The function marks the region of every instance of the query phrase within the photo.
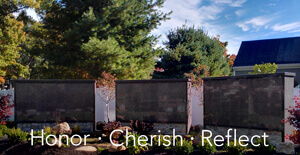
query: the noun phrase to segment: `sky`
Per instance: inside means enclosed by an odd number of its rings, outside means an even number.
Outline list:
[[[203,28],[212,37],[220,34],[220,41],[228,41],[228,54],[237,54],[242,41],[279,38],[294,37],[300,37],[300,0],[166,0],[162,9],[163,12],[173,11],[171,16],[171,20],[164,22],[156,29],[151,33],[157,35],[162,34],[160,39],[159,46],[163,46],[163,41],[165,41],[168,31],[177,27],[180,27],[186,23],[187,26],[194,26],[197,28]]]
[[[300,36],[300,0],[166,0],[161,11],[166,13],[173,11],[170,17],[171,19],[164,22],[156,29],[152,31],[152,34],[161,36],[159,40],[158,46],[164,47],[162,42],[166,41],[166,35],[170,30],[185,24],[188,26],[193,26],[197,28],[201,28],[208,32],[209,36],[213,37],[219,35],[220,35],[220,42],[228,41],[228,54],[237,54],[242,41],[279,38],[294,37]],[[34,18],[38,20],[38,16],[34,12],[34,11],[30,9],[26,12]]]

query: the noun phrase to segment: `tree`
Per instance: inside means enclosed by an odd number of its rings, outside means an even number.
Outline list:
[[[208,34],[201,29],[196,29],[193,27],[186,27],[185,25],[183,26],[171,31],[167,34],[168,41],[164,43],[167,48],[167,52],[161,56],[161,60],[157,62],[156,68],[161,68],[164,70],[162,72],[154,71],[152,78],[156,79],[167,78],[184,78],[186,74],[190,73],[194,69],[200,66],[205,66],[208,71],[210,76],[220,76],[229,75],[230,71],[230,68],[226,58],[224,55],[225,46],[221,46],[219,41],[215,39],[208,36]]]
[[[18,62],[19,56],[20,58],[19,50],[21,50],[20,44],[25,40],[25,34],[23,31],[23,27],[24,25],[22,21],[18,21],[13,14],[25,8],[29,8],[29,7],[33,8],[38,6],[37,2],[33,0],[18,0],[20,1],[12,0],[14,1],[8,0],[0,0],[0,79],[0,83],[4,83],[4,79],[13,79],[21,77],[26,77],[28,74],[28,66],[23,65]]]
[[[116,75],[111,75],[110,73],[106,73],[105,71],[101,73],[102,78],[98,78],[97,85],[95,86],[100,89],[100,93],[99,91],[98,94],[101,100],[106,104],[107,110],[107,117],[109,123],[109,103],[113,100],[115,99],[115,80],[117,80],[118,79],[114,76]]]
[[[158,36],[154,36],[149,33],[154,29],[163,21],[169,19],[170,13],[164,13],[160,10],[165,0],[134,0],[130,1],[120,0],[110,0],[106,1],[92,0],[83,1],[79,0],[62,0],[60,1],[54,1],[50,3],[43,3],[38,11],[42,18],[43,29],[40,34],[36,34],[43,41],[40,54],[48,63],[48,68],[43,75],[47,78],[67,78],[78,79],[89,78],[96,79],[102,75],[100,73],[104,71],[108,73],[115,74],[120,79],[145,79],[150,78],[150,73],[154,68],[157,58],[161,53],[161,49],[153,49],[153,45],[156,43]]]
[[[271,64],[272,63],[263,63],[261,64],[255,64],[255,66],[253,68],[254,72],[249,72],[249,74],[271,74],[275,73],[278,67],[275,63]]]
[[[0,95],[0,124],[6,124],[6,122],[5,122],[10,116],[11,115],[13,114],[12,110],[14,106],[14,105],[10,103],[10,100],[11,96],[9,93],[8,95],[4,96],[6,95]]]

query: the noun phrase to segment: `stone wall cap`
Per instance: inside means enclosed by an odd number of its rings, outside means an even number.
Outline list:
[[[33,80],[23,79],[17,79],[15,80],[10,80],[14,83],[41,83],[94,83],[97,81],[95,80],[79,79],[37,79]]]
[[[285,72],[283,73],[268,74],[264,74],[250,75],[245,75],[233,76],[229,76],[215,77],[211,77],[203,78],[204,81],[215,80],[219,80],[234,79],[244,79],[255,78],[270,77],[284,76],[287,77],[295,77],[296,75],[296,73],[289,72]]]
[[[117,80],[114,82],[119,83],[156,83],[171,82],[191,82],[191,80],[186,78],[181,78],[183,79],[158,79],[142,80]]]

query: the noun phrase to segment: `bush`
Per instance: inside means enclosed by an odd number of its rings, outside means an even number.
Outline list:
[[[0,138],[4,136],[7,132],[8,129],[6,125],[0,125]]]
[[[11,104],[11,94],[7,94],[6,96],[4,95],[0,95],[0,121],[1,119],[0,124],[6,124],[6,120],[13,114],[12,110],[14,106],[14,104]]]
[[[201,154],[214,154],[212,153],[216,152],[216,147],[211,139],[209,139],[210,143],[206,140],[204,140],[204,144],[202,146],[202,141],[200,141],[200,142],[197,146],[197,147],[199,150]],[[202,139],[201,135],[200,138],[201,139]],[[210,145],[211,144],[213,145]]]
[[[255,153],[260,154],[271,154],[275,153],[276,147],[270,144],[268,139],[266,140],[266,144],[269,146],[265,146],[264,144],[264,140],[259,138],[260,139],[258,139],[253,143],[256,145],[261,144],[258,146],[252,146],[252,150],[253,149]]]
[[[171,146],[166,147],[166,146],[163,145],[163,143],[166,143],[163,138],[163,135],[160,135],[160,138],[157,136],[153,138],[153,143],[151,149],[152,150],[158,152],[160,152],[171,149]],[[160,141],[160,146],[159,143],[159,139]],[[171,140],[171,138],[168,139]]]
[[[81,132],[80,127],[77,125],[75,125],[72,129],[72,134],[80,134]]]
[[[12,143],[18,143],[23,141],[26,140],[28,133],[24,132],[19,128],[17,129],[13,128],[8,130],[7,130],[6,134],[7,134],[9,142]]]
[[[178,141],[176,141],[176,146],[175,144],[174,150],[176,154],[191,154],[194,150],[192,141],[190,141],[183,139],[182,142],[182,147],[181,144],[180,140]]]
[[[135,120],[136,121],[131,120],[130,126],[132,127],[134,131],[136,131],[142,135],[149,135],[149,134],[154,128],[154,126],[152,122],[146,122]]]
[[[46,144],[46,137],[51,134],[52,134],[50,129],[50,131],[49,132],[49,128],[52,129],[49,127],[50,128],[46,127],[43,133],[44,133],[43,136],[44,144]],[[39,138],[34,138],[33,141],[33,145],[41,144],[42,141],[41,140],[43,139]],[[33,136],[40,136],[42,135],[42,131],[33,131]],[[29,133],[27,136],[27,140],[30,144],[31,142],[31,136]],[[48,140],[49,143],[52,139],[52,137],[49,137]]]
[[[97,121],[96,128],[98,130],[103,130],[103,128],[105,124],[106,123],[104,123],[100,121],[98,123]]]
[[[294,127],[295,129],[292,134],[288,135],[285,136],[285,138],[290,140],[294,142],[296,144],[300,144],[300,113],[299,114],[300,106],[300,96],[294,96],[294,98],[293,99],[296,104],[295,106],[291,107],[288,110],[289,116],[285,119],[282,120],[282,123],[288,123]]]
[[[227,143],[226,145],[225,143],[224,150],[227,151],[227,154],[234,155],[242,155],[246,153],[246,148],[248,147],[242,146],[240,145],[238,141],[236,141],[236,146],[234,146],[234,142],[232,140],[229,144],[229,147]]]
[[[51,127],[48,126],[44,128],[44,132],[51,133],[52,133],[52,131]]]
[[[109,136],[112,131],[121,127],[121,123],[118,121],[119,122],[116,121],[112,122],[106,123],[103,127],[104,132],[105,131],[107,136]],[[119,139],[121,135],[121,133],[119,132],[115,132],[112,136],[113,139]]]
[[[129,152],[129,154],[140,154],[140,153],[145,151],[148,150],[148,146],[141,146],[142,145],[144,145],[148,143],[145,141],[140,141],[140,145],[141,144],[140,146],[138,143],[138,138],[140,135],[141,134],[134,133],[130,133],[127,135],[133,135],[135,138],[136,145],[134,147],[134,142],[133,138],[128,138],[128,146],[126,146],[126,147]],[[126,145],[126,141],[127,137],[125,137],[125,139],[121,140],[122,144],[123,142],[125,146]],[[145,140],[145,138],[140,138],[140,140]]]

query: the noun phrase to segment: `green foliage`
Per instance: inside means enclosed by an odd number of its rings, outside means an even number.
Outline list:
[[[174,150],[176,154],[181,154],[179,155],[184,154],[191,154],[194,150],[192,141],[190,141],[183,139],[182,142],[182,146],[180,140],[177,140],[176,142],[176,146],[175,144]]]
[[[0,138],[4,136],[7,132],[8,129],[6,125],[0,125]]]
[[[29,74],[28,70],[28,66],[26,66],[18,62],[18,60],[20,57],[19,51],[22,49],[20,45],[25,39],[25,34],[23,30],[24,23],[22,21],[18,21],[13,14],[25,8],[37,8],[40,4],[34,0],[1,0],[0,3],[0,60],[0,83],[4,82],[4,78],[7,79],[15,79],[21,77],[25,77]]]
[[[200,141],[198,145],[197,146],[197,147],[199,150],[201,154],[214,154],[212,153],[216,152],[216,147],[211,139],[209,139],[210,143],[206,140],[204,140],[204,144],[202,146],[202,141]],[[200,138],[201,139],[202,139],[201,135]],[[211,144],[213,145],[210,145]]]
[[[108,148],[104,148],[100,147],[97,146],[97,150],[98,152],[102,152],[108,150]]]
[[[246,151],[247,147],[241,146],[237,140],[236,139],[236,144],[235,146],[234,141],[230,141],[229,146],[227,145],[229,144],[225,144],[224,149],[226,152],[227,150],[227,154],[234,155],[242,155],[246,153]]]
[[[260,138],[258,139],[253,143],[256,145],[260,144],[258,145],[260,146],[252,146],[252,150],[253,149],[255,153],[260,154],[271,154],[275,153],[276,149],[276,147],[270,144],[268,139],[266,140],[266,144],[269,146],[265,146],[264,144],[264,140]]]
[[[92,0],[86,1],[68,0],[54,1],[41,2],[36,10],[41,16],[41,21],[32,25],[28,26],[28,33],[30,37],[27,41],[29,45],[24,45],[26,48],[22,62],[29,65],[31,73],[31,78],[58,78],[81,79],[87,78],[92,79],[97,79],[103,71],[116,75],[118,79],[145,79],[150,78],[150,74],[154,69],[157,57],[161,54],[162,50],[153,48],[157,41],[158,37],[150,34],[152,30],[169,18],[170,13],[164,13],[160,10],[165,0],[147,1],[149,0],[134,0],[130,1],[122,0],[112,0],[106,1]]]
[[[72,130],[72,134],[80,134],[81,132],[80,127],[77,125],[75,125]]]
[[[163,136],[165,135],[160,135],[153,138],[153,143],[151,147],[151,150],[158,152],[162,152],[166,150],[170,150],[171,148],[171,146],[165,146],[162,144],[168,144],[168,142],[163,139]],[[167,138],[167,139],[171,141],[171,138]]]
[[[21,142],[25,140],[26,140],[28,133],[24,132],[19,128],[17,129],[14,128],[7,130],[6,134],[7,134],[9,142],[14,144],[17,143]]]
[[[224,57],[225,51],[225,45],[221,44],[219,40],[209,37],[205,31],[201,29],[197,29],[193,27],[189,27],[183,26],[169,32],[167,36],[168,40],[165,44],[167,47],[167,52],[161,56],[161,61],[158,61],[156,67],[163,69],[165,71],[161,72],[155,71],[152,77],[156,79],[169,78],[185,78],[185,73],[189,73],[193,70],[201,66],[206,68],[210,76],[220,76],[229,75],[231,70],[228,62],[226,57]],[[204,77],[204,72],[199,75]]]
[[[134,133],[130,133],[127,135],[133,135],[135,137],[135,141],[132,137],[128,137],[128,140],[126,136],[125,135],[125,139],[121,140],[121,143],[125,143],[123,144],[126,145],[126,138],[128,142],[128,146],[126,146],[126,147],[129,152],[129,154],[138,154],[144,151],[148,150],[147,142],[145,141],[140,141],[140,145],[139,146],[138,141],[140,134]],[[140,140],[144,140],[147,138],[143,137],[141,138],[140,139]],[[145,145],[147,146],[140,146],[142,145]],[[136,142],[136,144],[133,143]]]
[[[70,139],[68,135],[68,139],[66,136],[62,136],[61,141],[62,146],[66,148],[66,147],[70,147],[72,145],[71,142],[71,137]]]
[[[46,144],[46,138],[48,135],[53,134],[51,131],[51,128],[50,127],[46,127],[43,133],[43,141],[44,139],[43,143]],[[33,145],[41,144],[42,140],[41,138],[34,138],[33,141]],[[41,130],[39,131],[33,131],[33,136],[40,136],[42,135],[42,131]],[[31,143],[31,136],[29,133],[26,138],[27,138],[27,141]],[[49,143],[52,139],[52,137],[48,137],[48,140],[47,140]]]
[[[44,128],[44,132],[51,133],[52,133],[52,131],[51,127],[48,126]]]
[[[278,68],[278,67],[274,62],[273,64],[269,63],[263,63],[261,64],[255,64],[255,66],[253,68],[254,72],[249,72],[249,74],[255,74],[253,75],[260,74],[271,74],[275,73]]]

